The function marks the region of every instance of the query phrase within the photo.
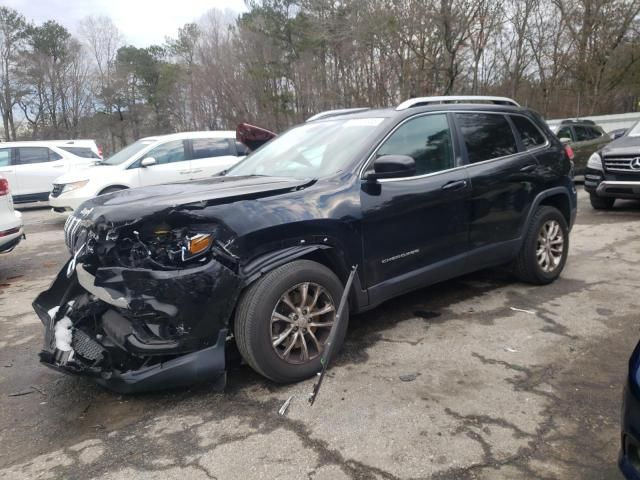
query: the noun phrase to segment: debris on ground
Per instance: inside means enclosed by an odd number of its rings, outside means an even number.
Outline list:
[[[504,351],[511,353],[516,353],[519,351],[510,347],[504,347]]]
[[[33,393],[36,391],[33,389],[27,389],[29,390],[24,390],[16,392],[10,393],[7,395],[10,397],[15,397],[28,395]]]
[[[406,382],[410,382],[416,380],[416,379],[418,375],[417,373],[410,373],[408,374],[400,375],[399,378],[401,381]]]
[[[280,416],[284,416],[286,413],[291,403],[291,402],[295,395],[291,395],[284,403],[279,410],[278,413]]]
[[[536,313],[535,311],[518,308],[514,307],[510,307],[511,310],[514,311],[535,315]]]

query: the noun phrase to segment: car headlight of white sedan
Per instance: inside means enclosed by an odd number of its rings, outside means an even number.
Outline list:
[[[85,180],[64,184],[61,194],[62,194],[79,189],[83,187],[88,184],[89,180],[87,180],[89,179]]]

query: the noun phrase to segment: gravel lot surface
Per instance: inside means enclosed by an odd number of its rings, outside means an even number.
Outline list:
[[[491,269],[406,295],[352,319],[347,341],[312,408],[305,402],[313,381],[287,386],[271,384],[244,366],[230,371],[226,393],[213,393],[207,386],[153,395],[121,396],[105,391],[86,379],[63,376],[40,365],[37,358],[44,331],[30,305],[37,293],[46,288],[67,257],[62,230],[64,220],[41,207],[24,209],[27,240],[0,260],[0,472],[1,478],[208,479],[400,479],[411,478],[454,479],[620,479],[615,463],[619,441],[620,401],[627,360],[640,335],[638,304],[640,285],[640,204],[626,201],[609,213],[592,211],[584,192],[580,192],[578,219],[572,233],[570,259],[560,280],[546,287],[533,287],[515,282],[506,272]],[[295,396],[285,417],[276,413],[288,396]]]

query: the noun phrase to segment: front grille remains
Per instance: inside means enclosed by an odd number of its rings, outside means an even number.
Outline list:
[[[75,252],[76,240],[78,236],[79,230],[81,227],[82,220],[72,215],[70,215],[67,219],[64,227],[65,243],[69,251],[73,255]]]
[[[604,157],[604,166],[607,171],[629,173],[636,173],[640,174],[640,167],[636,167],[635,164],[639,162],[633,162],[637,157]]]
[[[103,355],[103,347],[95,341],[84,332],[78,329],[73,330],[72,345],[75,351],[84,358],[89,360],[96,361],[102,359]]]
[[[64,187],[64,184],[53,184],[53,188],[51,194],[52,197],[55,198],[59,196],[62,192]]]

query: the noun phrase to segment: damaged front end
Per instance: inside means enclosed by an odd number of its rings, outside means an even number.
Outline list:
[[[203,221],[201,217],[188,211],[169,210],[134,221],[111,221],[102,216],[95,218],[70,217],[65,226],[65,240],[72,256],[59,273],[50,288],[37,297],[32,304],[46,329],[43,351],[39,355],[43,364],[64,372],[94,377],[101,384],[113,390],[124,393],[156,390],[184,386],[199,382],[211,382],[223,387],[225,379],[225,346],[231,317],[241,288],[236,257],[227,247],[235,240],[223,225]]]

